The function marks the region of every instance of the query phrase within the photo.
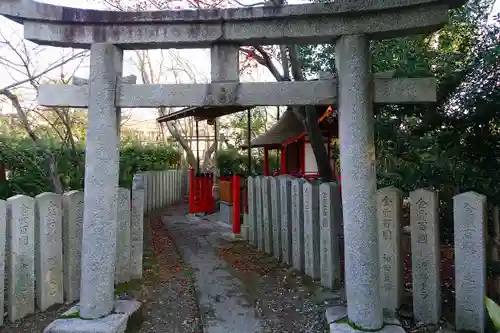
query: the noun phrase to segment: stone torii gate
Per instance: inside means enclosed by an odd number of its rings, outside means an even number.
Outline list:
[[[56,6],[27,0],[1,0],[0,14],[24,25],[24,37],[40,45],[91,49],[91,63],[89,84],[80,86],[44,85],[40,87],[39,104],[49,106],[87,107],[89,114],[86,144],[85,199],[82,253],[82,282],[79,312],[82,319],[58,319],[45,332],[120,332],[130,314],[116,310],[114,291],[114,264],[116,248],[115,232],[117,223],[116,201],[119,153],[117,110],[124,107],[229,106],[292,105],[338,104],[344,223],[346,292],[349,300],[347,311],[348,318],[355,326],[338,326],[339,330],[351,330],[355,327],[372,330],[384,329],[380,297],[375,193],[376,189],[373,102],[388,103],[423,103],[435,101],[435,79],[418,79],[372,78],[368,40],[388,38],[435,31],[448,22],[448,9],[462,4],[464,0],[410,0],[336,1],[332,3],[221,9],[129,12],[97,11]],[[326,44],[335,41],[338,80],[322,80],[307,82],[240,83],[238,77],[238,49],[240,45],[299,44]],[[211,84],[137,85],[120,80],[123,60],[123,49],[212,48],[212,80]]]

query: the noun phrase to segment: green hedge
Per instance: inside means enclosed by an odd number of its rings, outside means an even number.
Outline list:
[[[0,138],[0,161],[9,172],[8,179],[4,181],[0,177],[0,199],[4,199],[17,194],[22,194],[33,196],[46,191],[53,191],[48,174],[47,152],[51,152],[56,155],[58,172],[65,189],[82,189],[84,180],[85,151],[82,144],[74,149],[67,147],[56,146],[49,143],[41,149],[35,147],[30,140],[22,139]],[[120,151],[120,186],[127,187],[131,186],[133,175],[139,171],[156,170],[163,170],[169,168],[176,168],[179,163],[180,155],[177,149],[169,145],[142,145],[131,142],[123,142]]]

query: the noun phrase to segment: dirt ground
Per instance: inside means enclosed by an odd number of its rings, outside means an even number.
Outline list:
[[[219,250],[219,254],[232,268],[231,273],[242,281],[249,296],[255,304],[257,315],[263,317],[265,325],[263,332],[316,333],[330,332],[324,316],[325,310],[328,306],[344,303],[340,292],[332,292],[321,287],[318,282],[297,274],[289,267],[281,263],[274,258],[258,251],[245,242],[237,242],[230,248]]]

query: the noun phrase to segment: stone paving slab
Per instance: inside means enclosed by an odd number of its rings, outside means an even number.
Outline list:
[[[199,298],[199,304],[204,330],[208,333],[228,333],[232,332],[247,333],[254,333],[261,332],[261,319],[255,317],[253,306],[245,296],[244,287],[240,280],[232,276],[226,268],[227,264],[217,254],[213,244],[220,246],[225,246],[215,239],[217,233],[223,234],[228,231],[205,219],[195,218],[183,214],[179,216],[169,216],[162,219],[170,233],[185,263],[192,266],[194,273],[196,290]]]

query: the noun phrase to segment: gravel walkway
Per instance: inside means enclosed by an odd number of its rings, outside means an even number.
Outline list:
[[[330,291],[323,288],[316,281],[297,273],[290,268],[282,264],[273,258],[257,251],[245,242],[237,242],[232,248],[220,250],[220,254],[231,267],[232,274],[244,282],[245,290],[254,301],[257,314],[264,319],[263,333],[279,332],[290,333],[312,333],[329,332],[324,315],[326,307],[343,303],[343,293]]]
[[[140,328],[139,333],[173,332],[180,333],[202,333],[201,323],[196,294],[193,284],[192,269],[183,263],[169,234],[161,221],[161,214],[149,217],[152,240],[152,246],[156,263],[150,269],[157,272],[157,278],[153,286],[148,290],[143,311],[145,319]]]
[[[180,207],[175,211],[170,211],[164,218],[164,222],[185,261],[192,265],[195,279],[195,285],[199,301],[204,333],[236,332],[268,333],[272,332],[295,333],[315,333],[328,332],[324,315],[326,306],[342,303],[341,292],[331,292],[323,289],[318,283],[296,274],[288,267],[281,264],[273,258],[257,251],[245,242],[231,242],[226,239],[227,230],[203,218],[196,219],[185,214],[185,208]]]

